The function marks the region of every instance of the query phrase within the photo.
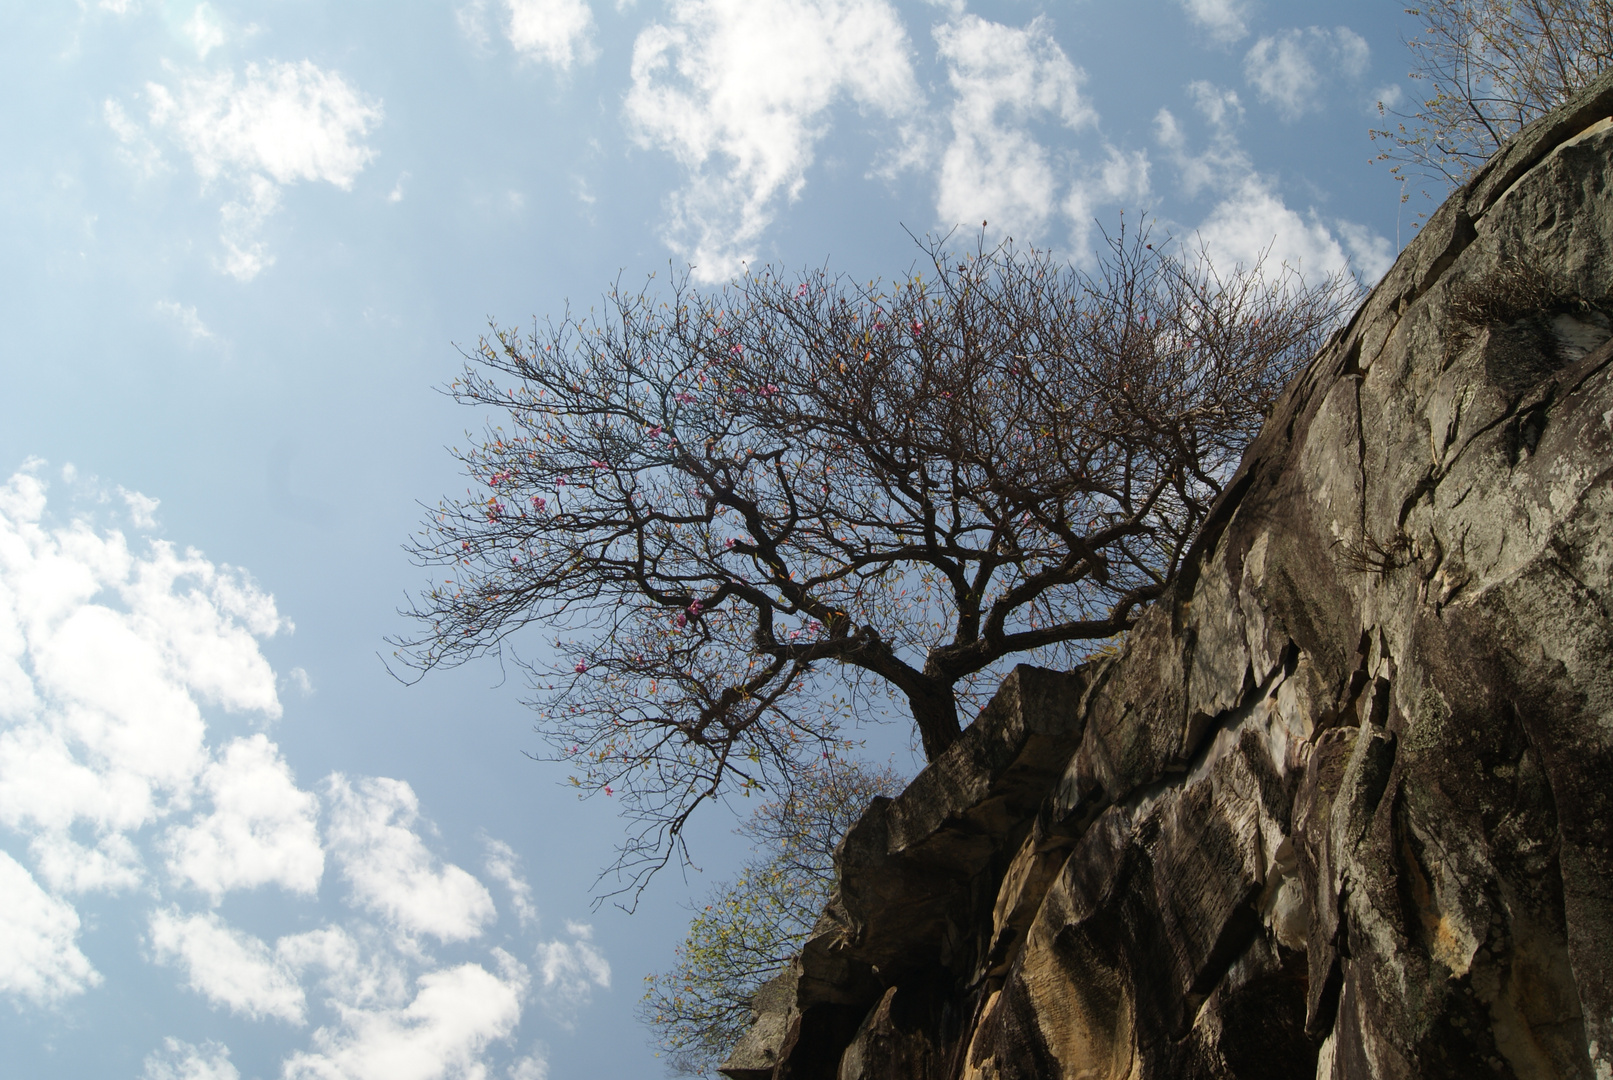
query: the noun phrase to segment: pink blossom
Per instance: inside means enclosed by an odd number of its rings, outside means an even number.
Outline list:
[[[598,469],[604,469],[609,467],[606,462],[596,459],[590,461],[590,463],[593,468]]]
[[[808,628],[811,633],[816,634],[820,633],[822,630],[822,624],[816,620],[810,622]]]
[[[693,404],[697,399],[694,394],[687,392],[680,392],[673,396],[675,401],[680,404]]]
[[[663,427],[659,425],[649,427],[646,433],[649,437],[654,438],[659,437],[663,431]]]
[[[683,612],[679,612],[673,619],[674,625],[680,629],[686,627],[688,620],[687,615]]]
[[[732,538],[728,538],[725,542],[725,548],[732,549],[735,544],[735,540]]]
[[[915,336],[923,335],[924,327],[924,323],[919,320],[914,320],[910,325],[912,331]]]
[[[613,795],[613,790],[611,786],[605,785],[603,789],[605,794],[609,796]]]
[[[802,283],[798,288],[796,292],[796,297],[798,298],[807,294],[809,290],[809,286],[805,283]]]
[[[741,355],[743,352],[743,346],[736,342],[729,350],[732,355]]]
[[[698,617],[704,608],[700,600],[696,600],[691,603],[687,609],[688,614],[692,617]]]
[[[546,499],[535,496],[531,498],[531,502],[536,510],[541,511],[546,508]]]
[[[574,671],[578,674],[584,674],[588,671],[588,666],[585,661],[580,661],[574,666]]]

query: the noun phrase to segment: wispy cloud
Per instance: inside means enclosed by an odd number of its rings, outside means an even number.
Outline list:
[[[1237,41],[1248,34],[1247,21],[1251,5],[1248,0],[1179,0],[1192,22],[1209,33],[1211,39],[1221,44]]]
[[[1347,27],[1325,28],[1313,26],[1303,29],[1289,29],[1274,35],[1261,37],[1245,56],[1245,75],[1260,100],[1274,107],[1282,119],[1291,122],[1308,112],[1320,108],[1321,93],[1326,84],[1337,80],[1357,78],[1367,70],[1370,53],[1367,41]]]
[[[510,894],[511,905],[523,927],[535,926],[538,920],[538,911],[532,900],[531,886],[519,871],[519,859],[513,849],[505,842],[490,838],[485,841],[486,851],[485,866],[489,877],[503,884]]]
[[[1363,227],[1344,221],[1326,219],[1314,210],[1302,214],[1287,205],[1270,177],[1258,172],[1235,132],[1245,113],[1235,91],[1196,81],[1188,89],[1194,108],[1210,131],[1208,141],[1196,152],[1190,148],[1188,134],[1174,113],[1162,107],[1155,120],[1157,142],[1176,169],[1181,190],[1191,198],[1205,193],[1215,200],[1208,214],[1199,223],[1193,233],[1217,266],[1227,270],[1264,263],[1268,268],[1287,265],[1310,278],[1351,270],[1368,285],[1379,278],[1392,260],[1392,246]]]
[[[147,83],[149,131],[133,123],[121,103],[107,101],[105,116],[128,156],[147,172],[157,167],[149,149],[151,132],[162,133],[186,153],[205,187],[222,184],[231,194],[220,208],[224,272],[248,282],[274,261],[260,235],[265,222],[279,209],[282,188],[298,182],[324,182],[346,191],[375,155],[364,139],[382,117],[380,103],[363,95],[340,76],[305,60],[298,63],[248,64],[239,76],[230,70],[181,76],[175,84]]]

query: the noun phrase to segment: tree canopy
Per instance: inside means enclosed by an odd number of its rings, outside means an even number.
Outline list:
[[[633,882],[671,857],[689,814],[706,799],[773,786],[838,745],[862,695],[885,688],[909,713],[930,759],[959,736],[960,713],[1012,658],[1073,659],[1124,630],[1170,584],[1191,539],[1284,382],[1319,346],[1353,292],[1338,277],[1308,286],[1288,268],[1227,271],[1123,231],[1088,272],[1036,250],[978,244],[963,255],[931,242],[918,269],[888,284],[814,270],[793,276],[763,268],[720,290],[702,291],[675,275],[665,290],[610,291],[603,310],[551,320],[524,333],[497,326],[471,350],[452,396],[502,418],[458,454],[473,487],[433,509],[412,552],[437,575],[412,608],[422,632],[399,642],[399,655],[422,670],[500,651],[524,665],[539,726],[584,790],[618,796],[637,827],[618,864]],[[522,630],[537,625],[550,639],[514,650]]]

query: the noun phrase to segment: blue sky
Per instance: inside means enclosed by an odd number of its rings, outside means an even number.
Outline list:
[[[1377,103],[1409,93],[1400,5],[1219,0],[908,2],[889,0],[490,0],[370,3],[6,2],[0,125],[0,316],[6,329],[0,437],[0,1028],[7,1075],[169,1079],[652,1076],[662,1071],[633,1015],[645,973],[667,967],[691,903],[743,857],[721,812],[695,828],[696,871],[662,874],[633,915],[593,902],[593,879],[623,832],[608,797],[579,800],[543,762],[515,686],[490,662],[399,685],[379,658],[421,573],[401,551],[425,504],[464,486],[445,450],[482,422],[439,394],[490,317],[510,324],[592,303],[610,284],[693,263],[698,280],[718,283],[748,264],[829,265],[865,278],[900,273],[919,254],[908,236],[964,224],[1089,260],[1104,228],[1147,211],[1157,233],[1201,242],[1222,266],[1267,256],[1318,274],[1348,266],[1368,283],[1381,274],[1416,220],[1366,137]],[[914,767],[905,732],[873,730],[870,751]]]

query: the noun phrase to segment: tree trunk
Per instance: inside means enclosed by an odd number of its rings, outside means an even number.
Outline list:
[[[942,685],[933,690],[909,692],[908,699],[915,723],[919,731],[926,760],[932,762],[961,736],[955,693],[950,685]]]

